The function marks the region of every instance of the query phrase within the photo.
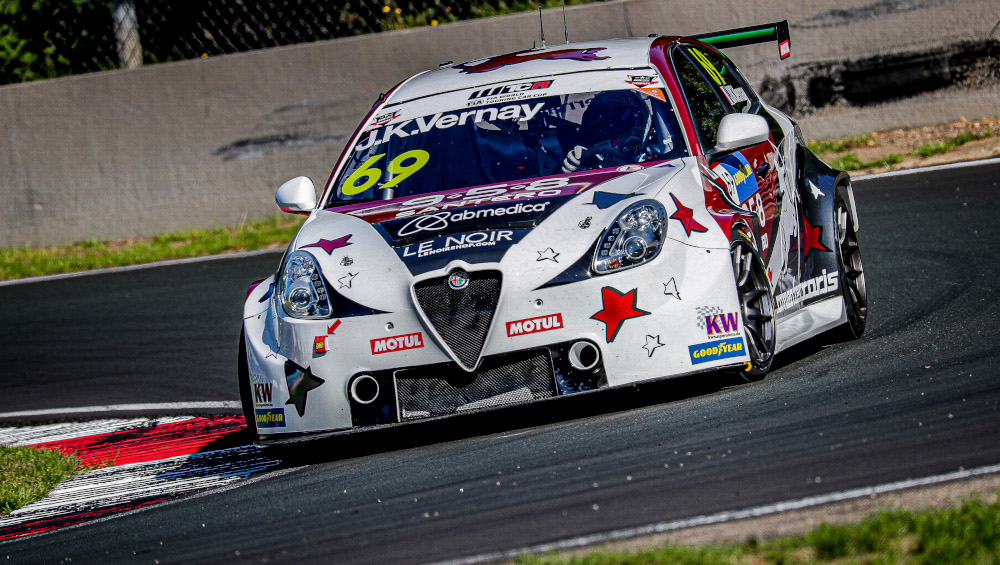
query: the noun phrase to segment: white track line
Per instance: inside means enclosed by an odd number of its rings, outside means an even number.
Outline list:
[[[60,408],[0,413],[0,418],[36,417],[43,416],[57,416],[86,413],[122,412],[135,411],[217,409],[238,409],[242,404],[238,401],[192,401],[190,402],[160,403],[126,404],[98,406]]]
[[[989,158],[980,160],[953,163],[893,171],[852,177],[852,181],[859,180],[866,180],[914,174],[959,168],[972,167],[986,165],[1000,164],[1000,158]]]
[[[501,560],[511,560],[526,551],[535,554],[556,550],[564,550],[624,539],[667,532],[693,527],[715,524],[762,516],[887,493],[920,486],[935,484],[1000,472],[1000,464],[943,474],[832,493],[824,495],[780,502],[742,510],[728,511],[686,519],[651,524],[643,526],[571,538],[525,548],[477,555],[437,563],[437,565],[468,565]]]
[[[86,276],[122,272],[168,266],[219,260],[244,258],[272,253],[283,253],[286,248],[276,248],[226,254],[221,254],[179,259],[167,260],[150,263],[98,269],[83,271],[0,281],[0,287],[13,285],[81,277]]]
[[[155,427],[164,424],[176,423],[191,420],[194,416],[178,416],[178,417],[122,419],[107,419],[84,422],[64,423],[35,426],[11,427],[0,427],[0,445],[14,447],[32,445],[96,435],[101,435],[130,430]]]

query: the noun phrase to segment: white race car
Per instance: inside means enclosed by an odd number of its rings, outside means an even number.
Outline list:
[[[787,23],[780,23],[696,36],[606,40],[528,50],[439,68],[413,76],[379,99],[350,140],[318,202],[312,181],[302,176],[280,186],[275,199],[283,211],[309,215],[273,276],[251,286],[245,303],[239,381],[247,424],[264,445],[366,427],[393,425],[674,376],[734,370],[756,379],[768,372],[776,352],[834,327],[856,338],[865,328],[867,304],[853,195],[848,174],[831,169],[807,149],[793,120],[761,101],[731,61],[716,49],[776,40],[782,59],[789,54]]]

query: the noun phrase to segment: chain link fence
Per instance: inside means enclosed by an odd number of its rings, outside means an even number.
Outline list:
[[[212,56],[424,25],[433,26],[458,20],[489,16],[561,5],[562,0],[198,0],[2,0],[10,5],[0,9],[0,84],[117,68],[132,68],[145,64]],[[567,6],[601,0],[567,0]]]

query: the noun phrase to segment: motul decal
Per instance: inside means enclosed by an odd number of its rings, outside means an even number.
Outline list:
[[[419,332],[411,334],[370,340],[372,355],[425,347],[422,338],[422,333]]]
[[[561,314],[557,313],[558,314],[536,317],[527,319],[508,322],[506,323],[508,337],[511,337],[559,329],[563,327],[563,322]]]

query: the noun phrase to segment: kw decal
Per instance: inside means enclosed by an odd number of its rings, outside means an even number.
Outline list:
[[[651,313],[636,308],[637,298],[637,289],[633,289],[624,294],[612,287],[602,287],[602,301],[603,309],[590,317],[606,324],[606,341],[609,343],[613,342],[622,326],[626,320],[647,315]]]
[[[273,384],[274,383],[269,382],[265,383],[253,384],[254,405],[271,406],[273,402],[272,398]]]

